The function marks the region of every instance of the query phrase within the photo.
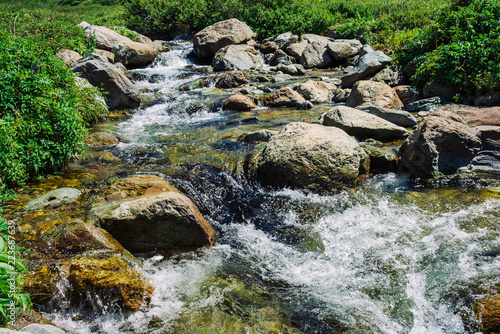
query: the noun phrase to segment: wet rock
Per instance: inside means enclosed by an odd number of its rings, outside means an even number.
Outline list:
[[[228,125],[236,125],[247,124],[251,124],[258,123],[259,121],[258,117],[254,116],[253,117],[241,118],[240,118],[226,122],[225,124]]]
[[[22,328],[27,326],[31,324],[52,325],[54,325],[52,322],[37,312],[33,310],[21,310],[17,315],[17,317],[13,328]]]
[[[408,104],[416,101],[422,99],[422,93],[418,87],[406,85],[401,85],[393,88],[396,93],[402,102],[405,106]]]
[[[415,132],[405,141],[400,150],[400,170],[414,177],[430,178],[444,174],[451,174],[456,173],[457,169],[468,165],[476,155],[481,147],[481,141],[476,130],[468,125],[465,119],[454,112],[444,111],[438,111],[427,117]]]
[[[111,133],[107,132],[96,132],[89,134],[85,142],[87,146],[95,147],[104,146],[115,145],[119,143],[121,143],[120,142],[119,138],[115,135]]]
[[[38,210],[42,209],[59,207],[64,204],[69,204],[74,202],[78,199],[81,194],[81,191],[73,188],[63,187],[50,191],[44,195],[40,196],[26,204],[24,207],[25,210],[30,211]]]
[[[193,39],[194,53],[201,58],[209,58],[216,54],[217,51],[228,45],[245,43],[253,38],[255,34],[253,32],[248,26],[247,24],[236,19],[231,19],[219,22],[205,28],[196,34]]]
[[[73,66],[76,63],[82,58],[82,56],[76,52],[72,50],[64,49],[62,49],[55,55],[59,58],[69,67]]]
[[[344,89],[338,88],[340,89],[335,90],[333,97],[333,101],[338,102],[336,103],[342,102],[346,102],[348,98],[351,91],[351,89]]]
[[[396,152],[393,151],[391,147],[378,147],[374,145],[368,145],[370,144],[362,146],[369,155],[370,157],[370,173],[377,174],[382,174],[392,172],[396,172],[398,168],[398,162],[399,160]]]
[[[238,140],[246,142],[268,142],[271,138],[274,135],[278,133],[277,131],[273,131],[265,129],[264,130],[260,130],[255,132],[244,134],[239,137]]]
[[[302,101],[304,102],[299,102],[296,104],[296,108],[300,110],[304,110],[311,109],[315,106],[309,101]]]
[[[223,106],[223,109],[229,110],[246,111],[250,110],[257,107],[253,99],[247,96],[240,94],[235,94],[222,102]]]
[[[404,106],[393,89],[386,84],[372,81],[358,81],[353,87],[346,102],[346,106],[355,107],[365,105],[369,105],[378,106],[384,108],[398,110]]]
[[[341,62],[346,60],[354,56],[359,54],[362,46],[361,42],[357,40],[336,40],[327,44],[327,50],[335,62]]]
[[[290,81],[294,80],[294,77],[288,74],[278,74],[274,76],[271,81],[274,83],[278,83]]]
[[[195,205],[185,196],[176,192],[167,192],[152,196],[143,196],[130,199],[119,200],[108,203],[99,203],[92,208],[92,219],[114,237],[128,250],[138,252],[158,250],[181,249],[188,249],[206,246],[212,246],[215,239],[215,231],[205,220]]]
[[[401,66],[393,65],[382,70],[375,75],[371,80],[384,83],[392,87],[399,86],[403,85],[407,83],[407,81],[403,73]]]
[[[109,186],[103,190],[104,198],[109,201],[131,198],[145,195],[150,196],[157,195],[166,192],[177,192],[177,190],[166,181],[160,177],[153,175],[135,175],[133,176],[121,179],[115,181]]]
[[[500,150],[481,150],[472,160],[470,164],[470,169],[479,175],[486,176],[491,176],[500,177]]]
[[[263,66],[260,60],[256,55],[256,51],[253,47],[246,45],[229,45],[219,50],[215,55],[212,64],[215,70],[220,71],[240,70],[261,68]]]
[[[264,54],[268,54],[276,52],[278,49],[279,48],[277,44],[271,41],[261,44],[259,48],[262,53]]]
[[[388,140],[405,138],[408,134],[407,130],[383,119],[379,117],[360,110],[344,106],[335,106],[327,112],[321,115],[319,122],[324,125],[337,127],[354,136],[361,137],[367,137],[379,140]]]
[[[273,91],[271,88],[265,85],[260,85],[256,87],[258,88],[258,89],[264,92],[265,92],[269,93]]]
[[[137,67],[146,66],[153,62],[156,57],[159,51],[155,48],[146,44],[129,41],[123,41],[113,47],[111,51],[115,56],[115,60],[127,66]]]
[[[100,49],[95,49],[95,53],[98,54],[107,60],[108,62],[113,63],[115,62],[115,56],[112,52]]]
[[[365,54],[359,58],[358,63],[353,70],[346,74],[342,79],[342,88],[351,88],[357,81],[366,79],[367,78],[383,69],[386,65],[390,64],[393,58],[391,58],[380,51],[374,51]]]
[[[121,256],[110,253],[97,253],[93,254],[77,255],[71,259],[68,272],[68,280],[72,288],[67,292],[74,305],[84,305],[91,308],[93,304],[120,308],[127,311],[137,311],[148,306],[150,302],[154,288],[147,278]]]
[[[321,43],[322,42],[313,41],[305,48],[301,56],[300,61],[301,65],[303,65],[305,69],[312,68],[327,68],[332,64],[333,60],[328,51],[325,44]]]
[[[298,188],[329,188],[344,185],[353,182],[359,174],[360,167],[367,156],[365,151],[358,145],[357,141],[342,130],[334,127],[325,127],[320,125],[298,122],[288,124],[285,128],[271,138],[264,150],[257,158],[256,175],[263,183],[278,186],[284,186]]]
[[[309,43],[306,41],[305,41],[297,43],[293,43],[286,47],[284,51],[289,55],[295,58],[296,59],[300,60],[303,53],[305,49],[308,45]]]
[[[50,268],[49,266],[43,265],[34,270],[27,273],[23,282],[21,289],[23,293],[29,293],[31,300],[34,304],[42,305],[50,301],[53,297],[58,279],[56,275],[56,270]]]
[[[122,245],[113,238],[107,231],[84,222],[77,219],[72,219],[60,225],[52,232],[47,235],[42,237],[47,244],[47,248],[53,249],[64,254],[71,254],[94,250],[112,250],[124,253],[125,251]]]
[[[476,318],[481,322],[482,328],[482,332],[486,334],[495,333],[500,332],[500,295],[494,295],[486,298],[477,303],[477,307]]]
[[[283,51],[281,49],[276,51],[270,60],[269,63],[271,66],[276,66],[280,64],[289,65],[291,65],[292,64],[292,60],[289,55],[288,55]]]
[[[108,93],[105,98],[107,104],[111,110],[133,108],[137,108],[140,104],[141,99],[139,91],[132,83],[118,68],[106,61],[100,56],[96,54],[92,54],[84,58],[72,67],[73,71],[81,77],[87,79],[93,86],[101,88]]]
[[[110,51],[118,44],[124,42],[132,42],[130,39],[117,33],[115,31],[103,26],[91,25],[84,21],[78,25],[85,30],[85,35],[89,38],[92,36],[94,36],[96,40],[96,47],[105,50]]]
[[[301,94],[305,99],[315,103],[322,103],[331,101],[335,90],[336,89],[335,85],[321,81],[308,80],[307,82],[300,84],[297,90],[299,94]]]
[[[160,40],[154,40],[152,46],[158,50],[160,52],[166,52],[170,51],[168,45],[164,44],[164,42]]]
[[[283,106],[296,107],[297,103],[306,101],[301,95],[289,87],[285,87],[275,92],[270,96],[264,100],[264,104],[271,107],[279,107]]]
[[[280,71],[284,73],[284,74],[293,75],[304,75],[307,73],[306,72],[303,66],[299,64],[294,64],[286,65],[281,63],[276,66],[276,71]]]
[[[148,78],[148,82],[151,83],[157,83],[162,82],[166,80],[166,76],[161,74],[154,74]]]
[[[385,120],[402,127],[412,127],[417,125],[417,119],[413,115],[406,111],[400,110],[395,110],[383,108],[375,106],[365,106],[356,108],[377,116]]]

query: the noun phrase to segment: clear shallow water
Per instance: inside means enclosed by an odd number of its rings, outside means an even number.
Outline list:
[[[173,256],[157,254],[144,260],[144,271],[156,288],[150,310],[127,315],[116,311],[96,315],[85,320],[74,320],[79,312],[68,307],[48,316],[57,324],[75,333],[386,333],[474,333],[477,329],[472,308],[479,294],[500,283],[499,195],[472,183],[426,188],[408,182],[404,177],[388,174],[366,180],[354,189],[323,195],[288,189],[264,189],[251,180],[232,175],[233,168],[252,148],[233,139],[243,132],[263,128],[277,129],[283,124],[321,113],[321,106],[307,112],[283,109],[234,114],[209,108],[216,99],[200,95],[198,91],[186,93],[178,90],[180,86],[198,77],[179,78],[189,63],[187,45],[180,43],[179,50],[164,54],[152,68],[140,71],[166,75],[166,79],[159,83],[137,82],[138,88],[147,88],[166,98],[166,102],[137,110],[130,119],[109,126],[126,141],[111,149],[124,163],[118,169],[154,172],[170,175],[174,183],[194,201],[218,233],[218,241],[214,248]],[[235,126],[227,125],[227,121],[253,116],[259,116],[260,123]],[[193,105],[202,106],[192,113],[189,108]]]

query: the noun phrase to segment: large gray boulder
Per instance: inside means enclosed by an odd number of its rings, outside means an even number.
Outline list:
[[[403,104],[394,90],[389,86],[383,83],[372,81],[358,81],[353,87],[346,102],[346,105],[351,107],[364,106],[378,106],[384,108],[397,110],[402,108]]]
[[[236,19],[231,19],[219,22],[205,28],[196,34],[193,39],[194,53],[201,58],[211,58],[217,51],[226,46],[234,44],[240,44],[245,43],[250,40],[256,35],[254,33],[247,24]]]
[[[442,110],[434,113],[426,118],[416,131],[404,142],[400,149],[400,163],[399,167],[402,172],[407,173],[413,177],[429,178],[438,176],[444,174],[453,174],[460,168],[469,165],[481,148],[482,144],[481,140],[476,129],[468,124],[467,119],[455,112]]]
[[[130,39],[106,27],[102,26],[92,25],[84,21],[78,25],[85,30],[85,35],[89,38],[90,36],[94,36],[96,40],[96,47],[104,50],[111,51],[117,44],[125,42],[133,42]]]
[[[252,46],[246,45],[229,45],[216,52],[212,65],[215,70],[220,71],[243,70],[248,69],[254,69],[263,67],[262,63],[257,56],[257,52]]]
[[[143,43],[134,42],[130,41],[123,41],[114,46],[111,51],[115,56],[115,61],[120,62],[125,65],[135,67],[146,66],[153,62],[158,54],[158,50],[153,47]]]
[[[406,111],[389,109],[376,106],[365,106],[356,108],[375,115],[383,119],[402,127],[412,127],[417,125],[417,119],[410,113]]]
[[[330,66],[333,60],[331,56],[327,50],[326,46],[327,45],[317,41],[313,41],[305,48],[302,54],[300,59],[300,63],[306,68],[326,68]]]
[[[141,99],[139,91],[132,83],[120,70],[100,56],[96,54],[92,54],[84,58],[72,67],[73,72],[77,74],[81,77],[88,80],[93,86],[102,88],[107,94],[105,98],[107,104],[111,110],[133,108],[137,108],[140,104]]]
[[[361,42],[358,40],[336,40],[327,44],[327,49],[329,53],[336,62],[341,62],[359,54],[362,46]]]
[[[94,206],[91,212],[92,220],[107,231],[123,245],[127,250],[139,252],[157,250],[186,249],[205,246],[212,246],[215,239],[215,232],[203,217],[196,206],[185,196],[175,191],[168,191],[155,195],[147,195],[119,200],[115,200],[109,203],[103,202]]]
[[[389,140],[405,138],[408,134],[407,130],[403,128],[372,114],[356,109],[344,106],[337,106],[332,108],[327,112],[321,115],[320,120],[320,124],[337,127],[354,136],[365,138],[371,138],[379,140]]]
[[[345,185],[354,181],[360,173],[360,169],[367,159],[367,154],[358,144],[356,140],[338,128],[300,122],[288,124],[277,134],[272,137],[260,155],[256,157],[256,177],[265,184],[297,188],[321,188],[325,189]]]
[[[365,79],[375,74],[381,70],[387,65],[391,63],[392,58],[386,55],[380,51],[374,51],[366,54],[360,57],[357,64],[352,71],[351,71],[342,78],[342,87],[349,88],[353,86],[357,81]]]

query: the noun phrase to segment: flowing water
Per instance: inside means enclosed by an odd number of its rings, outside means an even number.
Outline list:
[[[137,81],[138,89],[148,89],[142,96],[147,101],[159,99],[152,106],[136,109],[131,117],[96,125],[96,131],[103,128],[116,132],[124,142],[108,149],[119,160],[107,164],[101,176],[154,173],[165,177],[190,197],[217,231],[218,239],[214,248],[179,254],[155,254],[144,257],[144,271],[156,287],[149,310],[129,314],[115,310],[99,312],[85,319],[77,318],[80,311],[65,305],[60,310],[43,313],[58,325],[75,333],[446,333],[473,333],[479,331],[473,312],[474,302],[500,283],[500,198],[498,190],[485,182],[457,179],[441,184],[421,184],[394,174],[380,175],[360,181],[356,188],[321,195],[298,190],[265,188],[240,174],[242,162],[254,146],[236,141],[241,133],[261,129],[278,129],[284,124],[306,117],[313,120],[329,106],[318,106],[309,111],[259,108],[250,112],[235,114],[209,108],[225,95],[212,87],[183,91],[178,88],[205,75],[189,61],[190,44],[180,42],[172,46],[173,51],[161,54],[151,68],[135,71],[149,76],[156,74],[165,75],[157,82]],[[253,116],[258,116],[259,123],[230,124]]]

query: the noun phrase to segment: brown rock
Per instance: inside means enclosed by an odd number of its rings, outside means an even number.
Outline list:
[[[208,58],[213,56],[217,51],[226,46],[234,44],[240,44],[245,43],[253,38],[255,34],[253,32],[248,26],[247,24],[236,19],[231,19],[219,22],[205,28],[196,34],[193,39],[194,53],[201,58]]]
[[[145,276],[122,258],[108,253],[100,253],[92,255],[79,255],[72,258],[70,262],[68,279],[72,287],[71,292],[72,304],[79,305],[85,302],[87,307],[91,307],[92,303],[88,298],[97,297],[101,303],[111,306],[119,307],[124,310],[137,311],[148,306],[150,302],[154,288]]]
[[[277,91],[272,94],[272,95],[265,99],[264,104],[271,107],[277,107],[284,106],[295,107],[298,102],[306,101],[301,95],[289,87],[284,87]]]
[[[107,203],[98,203],[91,209],[91,219],[106,230],[130,251],[144,251],[178,249],[189,249],[197,247],[212,246],[215,239],[215,231],[205,220],[195,205],[185,196],[176,192],[166,192],[153,196],[144,196]]]
[[[500,107],[494,107],[488,108],[477,109],[473,111],[467,113],[464,117],[468,124],[472,126],[500,126]]]
[[[400,150],[400,170],[414,177],[430,178],[444,174],[452,174],[456,172],[458,168],[466,166],[469,164],[482,146],[481,140],[478,135],[478,131],[469,125],[465,119],[454,112],[444,110],[440,110],[429,116],[425,120],[413,134],[405,141]]]
[[[152,196],[167,192],[179,192],[166,181],[158,176],[150,175],[134,175],[136,176],[129,177],[113,182],[108,188],[104,190],[104,197],[109,201],[131,198],[145,195],[148,196]]]
[[[487,334],[500,333],[500,295],[493,295],[495,296],[490,296],[481,301],[477,305],[477,309],[476,318],[481,322],[482,326],[482,333]]]
[[[396,93],[404,105],[406,105],[412,102],[422,99],[422,94],[419,88],[417,87],[406,85],[400,85],[393,88]]]
[[[245,95],[241,94],[235,94],[222,102],[223,106],[223,109],[230,110],[247,111],[257,107],[257,106],[253,100],[253,99]]]
[[[95,49],[95,53],[99,54],[100,55],[106,59],[109,61],[107,62],[114,63],[115,61],[115,56],[112,52],[100,49]]]
[[[36,304],[42,305],[51,300],[55,291],[57,282],[57,277],[55,271],[51,270],[51,268],[47,266],[41,266],[25,275],[25,279],[22,286],[22,293],[29,293],[33,303]]]
[[[218,81],[216,85],[217,88],[225,89],[234,88],[246,83],[247,83],[247,81],[244,74],[240,71],[231,71],[226,74],[221,78]]]
[[[111,51],[115,56],[115,61],[120,62],[124,65],[129,66],[136,67],[150,65],[156,57],[158,53],[157,49],[153,47],[143,43],[134,42],[130,41],[123,41],[113,47]]]
[[[66,65],[70,67],[72,66],[79,61],[82,57],[81,55],[74,51],[66,49],[61,49],[57,54],[56,56],[62,60]]]
[[[300,60],[301,57],[305,49],[308,45],[309,43],[306,41],[302,41],[304,42],[294,43],[291,44],[285,48],[285,52],[289,55],[299,60]]]
[[[268,42],[261,44],[259,48],[262,53],[264,54],[268,54],[276,52],[278,49],[278,45],[272,41],[268,41]]]
[[[358,81],[353,87],[346,102],[346,106],[355,107],[363,105],[375,105],[383,108],[399,110],[403,107],[403,104],[393,89],[387,85],[383,83],[371,81]]]

